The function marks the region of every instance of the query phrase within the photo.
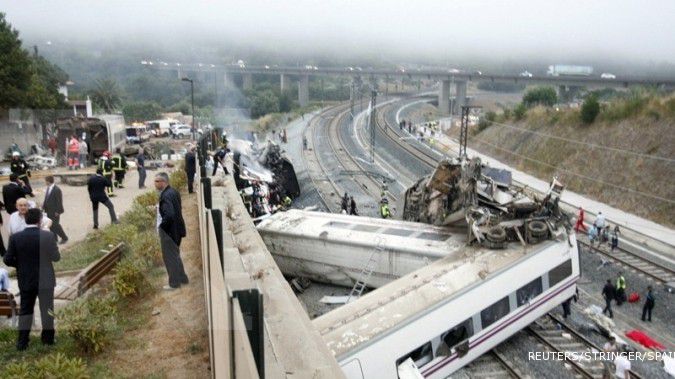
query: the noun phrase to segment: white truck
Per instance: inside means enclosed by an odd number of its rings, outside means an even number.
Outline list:
[[[557,65],[550,65],[548,68],[547,75],[552,76],[588,76],[592,75],[593,71],[593,67],[589,66],[569,65],[555,64]]]

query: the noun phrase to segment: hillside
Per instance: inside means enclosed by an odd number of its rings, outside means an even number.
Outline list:
[[[661,97],[654,95],[636,95],[629,98],[602,104],[600,113],[593,124],[585,125],[580,120],[579,109],[558,110],[540,107],[529,110],[521,121],[500,113],[493,123],[475,128],[468,145],[477,150],[545,180],[557,176],[569,189],[615,207],[671,227],[675,226],[675,129],[675,96]]]

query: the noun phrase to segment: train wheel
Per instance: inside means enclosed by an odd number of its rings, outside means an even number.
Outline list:
[[[493,227],[488,230],[487,235],[487,239],[491,241],[492,242],[501,242],[505,241],[506,237],[506,233],[504,229],[500,227]]]

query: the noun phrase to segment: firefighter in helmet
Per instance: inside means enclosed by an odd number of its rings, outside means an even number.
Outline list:
[[[107,194],[111,197],[115,196],[113,189],[112,183],[113,169],[110,152],[106,150],[99,159],[97,167],[102,170],[102,175],[107,179],[108,179],[112,186],[107,187]]]

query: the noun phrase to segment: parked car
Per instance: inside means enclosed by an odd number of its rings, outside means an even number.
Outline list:
[[[522,77],[532,77],[533,75],[533,74],[526,70],[526,71],[521,72],[519,75]]]
[[[178,125],[173,128],[172,133],[173,138],[176,138],[191,137],[192,134],[191,127],[187,125]]]
[[[608,73],[602,73],[600,77],[603,79],[616,79],[616,76],[614,74]]]

